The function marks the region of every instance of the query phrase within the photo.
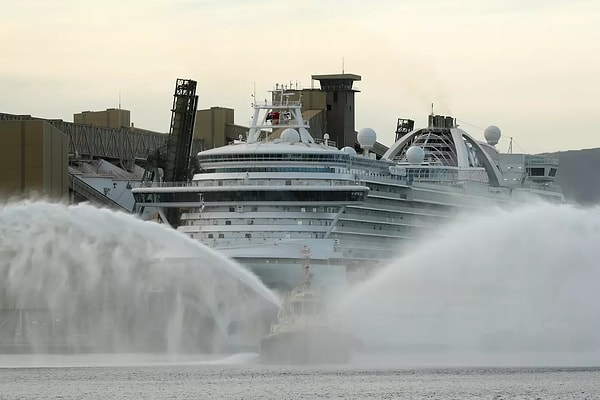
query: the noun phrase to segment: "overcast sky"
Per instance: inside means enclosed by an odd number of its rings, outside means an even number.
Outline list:
[[[132,121],[139,127],[168,132],[175,79],[188,78],[198,81],[199,108],[218,106],[234,108],[237,124],[248,124],[254,84],[259,97],[279,82],[293,82],[310,88],[312,74],[341,73],[342,69],[363,76],[356,97],[356,128],[372,127],[382,143],[392,144],[397,117],[415,118],[418,127],[424,124],[433,102],[437,113],[454,115],[466,131],[482,139],[482,128],[495,123],[504,133],[498,147],[505,151],[512,135],[514,151],[539,152],[600,147],[600,77],[600,2],[596,0],[303,0],[256,1],[226,0],[77,0],[24,0],[4,2],[0,15],[0,112],[22,114],[72,121],[74,112],[118,107],[120,92],[122,108],[131,110]]]

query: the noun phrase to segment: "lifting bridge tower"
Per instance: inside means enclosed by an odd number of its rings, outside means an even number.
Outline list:
[[[185,79],[177,79],[176,83],[169,134],[167,145],[166,162],[163,181],[172,182],[181,182],[189,180],[190,151],[191,151],[198,100],[196,93],[196,81]]]
[[[174,96],[169,134],[165,145],[159,149],[149,150],[144,176],[141,181],[151,184],[151,182],[161,183],[158,169],[163,168],[162,182],[185,182],[190,180],[190,164],[196,112],[197,111],[198,97],[196,93],[197,82],[189,79],[177,79]],[[168,223],[172,226],[176,226],[179,222],[180,212],[175,208],[169,208],[166,217]]]

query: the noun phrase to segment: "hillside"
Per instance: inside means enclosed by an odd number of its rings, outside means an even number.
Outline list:
[[[577,150],[549,153],[548,155],[559,159],[560,165],[557,175],[557,182],[563,189],[564,194],[568,201],[584,205],[591,205],[600,204],[600,148],[591,149]]]

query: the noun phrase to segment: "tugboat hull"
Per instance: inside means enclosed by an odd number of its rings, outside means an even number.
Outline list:
[[[351,335],[326,329],[317,329],[313,330],[296,330],[270,334],[261,340],[261,357],[264,362],[280,364],[333,364],[348,363],[351,359],[357,344],[355,340]]]

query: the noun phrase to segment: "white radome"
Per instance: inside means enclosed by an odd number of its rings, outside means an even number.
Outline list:
[[[357,140],[361,147],[362,148],[369,149],[373,148],[374,144],[376,143],[377,137],[376,133],[373,129],[369,128],[362,128],[357,134]]]
[[[357,154],[355,149],[349,146],[347,146],[340,149],[345,153],[351,155],[355,155]]]
[[[484,130],[484,136],[488,144],[492,145],[496,145],[499,141],[501,137],[501,131],[497,126],[491,125]]]
[[[421,147],[417,146],[411,146],[406,152],[406,156],[408,163],[413,164],[419,164],[423,163],[425,157],[425,153],[423,149]]]
[[[299,134],[295,129],[291,128],[287,128],[281,133],[280,137],[282,141],[287,142],[293,144],[299,142],[300,138]]]

